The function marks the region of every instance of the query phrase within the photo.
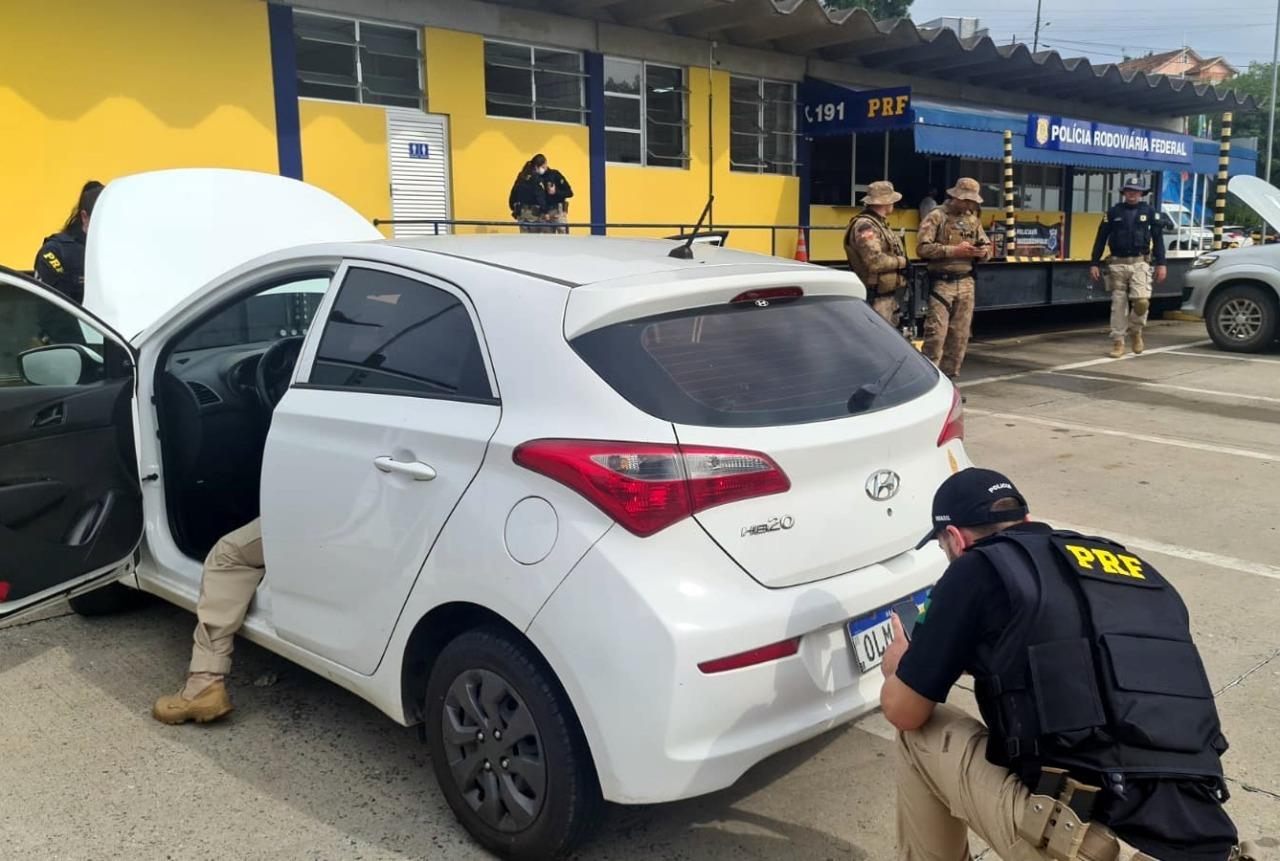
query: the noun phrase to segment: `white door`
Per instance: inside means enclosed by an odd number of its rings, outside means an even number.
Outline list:
[[[427,114],[415,109],[387,108],[387,133],[389,152],[392,212],[394,219],[421,219],[446,220],[451,218],[451,200],[448,117]],[[450,232],[448,225],[393,225],[394,235],[398,237],[426,235]]]
[[[279,637],[362,674],[375,671],[409,591],[441,528],[478,471],[500,415],[497,393],[469,301],[456,288],[404,270],[363,262],[338,273],[339,286],[318,341],[301,358],[298,379],[276,407],[265,449],[261,488],[261,509],[272,620]]]

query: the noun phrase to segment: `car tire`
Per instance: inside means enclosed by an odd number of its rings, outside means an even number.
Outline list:
[[[426,685],[425,710],[426,738],[437,781],[454,815],[477,841],[500,856],[513,859],[548,859],[565,855],[596,827],[604,806],[591,754],[566,694],[540,656],[519,635],[493,626],[465,632],[445,646],[435,661]]]
[[[110,615],[134,609],[142,605],[145,600],[143,593],[118,583],[117,582],[68,599],[68,603],[73,611],[80,616],[91,617]]]
[[[1205,322],[1209,336],[1220,349],[1236,352],[1256,352],[1266,348],[1275,341],[1277,330],[1277,318],[1280,314],[1275,293],[1268,288],[1252,284],[1235,284],[1216,291],[1210,298],[1205,314]]]

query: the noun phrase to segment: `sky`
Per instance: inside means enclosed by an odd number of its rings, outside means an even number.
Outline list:
[[[1125,54],[1136,56],[1181,48],[1185,44],[1204,57],[1222,55],[1243,72],[1251,61],[1271,62],[1278,0],[1126,0],[1042,0],[1040,49],[1053,49],[1065,56],[1085,56],[1095,62],[1119,62]],[[1037,0],[914,0],[910,15],[918,24],[942,16],[978,17],[996,43],[1005,44],[1014,39],[1032,45]]]

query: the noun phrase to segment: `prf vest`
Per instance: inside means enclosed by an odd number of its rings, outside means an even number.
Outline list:
[[[1110,226],[1108,242],[1112,255],[1118,257],[1144,257],[1151,254],[1152,234],[1152,224],[1157,216],[1153,208],[1144,201],[1136,206],[1132,226],[1126,223],[1124,216],[1125,207],[1123,203],[1113,205],[1107,214]]]
[[[872,272],[869,263],[863,256],[857,244],[858,232],[870,226],[875,231],[879,240],[882,253],[893,258],[905,258],[906,254],[899,236],[882,218],[863,213],[853,220],[846,233],[845,243],[847,248],[852,249],[849,259],[852,270],[869,290],[882,295],[892,293],[907,284],[903,270]]]
[[[1122,797],[1129,778],[1201,778],[1214,784],[1225,801],[1220,755],[1227,749],[1207,676],[1190,634],[1187,609],[1177,592],[1151,565],[1113,542],[1064,531],[1040,534],[1015,531],[1000,534],[973,547],[990,561],[1009,595],[1012,620],[985,662],[992,674],[974,681],[980,708],[990,728],[988,759],[1017,770],[1031,757],[1034,762],[1103,776],[1105,790]]]

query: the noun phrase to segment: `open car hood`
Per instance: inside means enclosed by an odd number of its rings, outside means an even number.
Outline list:
[[[296,180],[271,174],[221,169],[182,169],[145,173],[112,180],[103,191],[93,211],[86,252],[84,305],[123,335],[131,339],[213,279],[254,258],[289,247],[322,242],[376,240],[384,237],[362,215],[328,192]]]
[[[1272,229],[1280,231],[1280,190],[1257,176],[1239,175],[1230,179],[1228,189],[1265,220]]]

